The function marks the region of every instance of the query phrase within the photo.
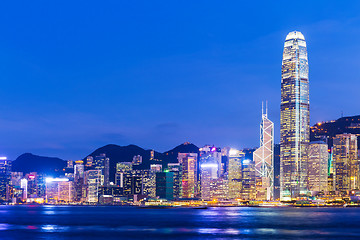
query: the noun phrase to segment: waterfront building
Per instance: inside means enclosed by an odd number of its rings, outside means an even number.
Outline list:
[[[308,175],[308,180],[309,190],[314,194],[321,192],[327,192],[328,190],[328,152],[328,147],[326,143],[321,141],[311,142],[309,146]]]
[[[155,171],[151,170],[133,170],[131,171],[127,171],[116,173],[116,185],[123,188],[124,194],[125,196],[134,195],[145,195],[149,197],[156,197],[156,180]]]
[[[339,134],[334,137],[333,142],[333,157],[334,171],[335,175],[334,178],[335,182],[334,186],[336,191],[347,192],[351,190],[355,189],[359,187],[359,164],[358,157],[357,140],[357,136],[353,134]]]
[[[243,152],[236,149],[230,149],[229,151],[228,176],[228,180],[229,198],[232,199],[240,199],[241,197],[242,183],[242,162],[244,159],[245,155]]]
[[[306,44],[303,34],[297,31],[292,31],[286,37],[284,47],[282,65],[281,98],[280,138],[281,155],[280,164],[280,191],[282,200],[290,200],[307,193],[307,165],[308,157],[307,150],[309,142],[309,122],[310,118],[309,113],[309,87],[308,70],[309,72]]]
[[[181,166],[181,176],[180,197],[183,198],[194,198],[197,196],[198,192],[198,187],[197,183],[198,179],[197,172],[197,162],[198,154],[196,153],[178,153],[178,160]]]
[[[110,165],[109,167],[110,162],[109,158],[106,157],[106,154],[103,153],[98,156],[95,157],[92,165],[93,169],[97,170],[101,170],[101,185],[108,186],[110,185],[109,176],[109,171]]]
[[[274,126],[273,122],[268,119],[267,106],[266,107],[265,113],[262,108],[262,120],[260,126],[260,147],[254,152],[253,157],[255,163],[256,177],[256,198],[259,200],[273,200],[274,178]]]
[[[169,200],[173,200],[174,196],[173,191],[174,179],[173,172],[165,171],[167,172],[156,172],[156,196],[160,198]]]
[[[211,180],[210,185],[210,200],[221,201],[228,200],[229,198],[228,194],[229,192],[229,186],[227,178],[221,177],[216,179]]]
[[[203,200],[210,200],[211,196],[210,191],[210,187],[211,181],[218,178],[223,173],[221,161],[221,150],[222,149],[207,145],[199,149],[200,159],[200,195]]]
[[[69,202],[73,199],[71,198],[70,200],[67,196],[72,195],[72,188],[65,187],[70,185],[66,182],[69,182],[69,179],[65,178],[55,178],[47,177],[45,183],[46,181],[46,189],[45,202],[51,204],[55,204],[59,203],[65,199],[68,203]]]
[[[255,200],[256,196],[255,174],[255,162],[249,159],[245,159],[243,160],[242,161],[242,173],[241,180],[242,184],[241,195],[241,199],[244,200]]]
[[[173,198],[175,199],[179,199],[180,197],[180,193],[181,175],[181,167],[180,163],[168,163],[168,166],[167,171],[172,172],[173,174]]]
[[[142,184],[142,194],[152,198],[156,197],[156,177],[155,173],[157,173],[153,170],[141,170]]]
[[[7,190],[11,180],[11,161],[9,160],[5,157],[0,157],[0,202],[3,201],[7,201]]]
[[[73,181],[62,181],[58,183],[58,202],[65,203],[69,203],[73,202],[74,198],[74,188]]]
[[[84,180],[86,192],[85,195],[85,201],[89,203],[97,203],[98,201],[98,196],[99,188],[101,184],[101,170],[86,170],[84,174]]]
[[[74,201],[79,202],[81,202],[85,194],[83,194],[85,186],[84,183],[84,168],[83,161],[81,160],[77,160],[76,162],[75,160],[74,173],[74,184],[73,182],[74,188]],[[92,156],[91,158],[91,164],[92,162]],[[88,158],[89,160],[89,157]]]
[[[28,194],[27,189],[28,182],[26,178],[22,178],[20,181],[20,186],[22,190],[23,188],[22,199],[27,199]]]

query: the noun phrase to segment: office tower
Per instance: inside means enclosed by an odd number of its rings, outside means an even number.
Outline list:
[[[9,183],[13,186],[21,186],[21,180],[23,177],[23,172],[11,172],[11,183]]]
[[[73,202],[74,198],[74,186],[73,181],[62,181],[58,183],[58,202],[63,203],[69,203]]]
[[[309,151],[308,168],[308,181],[309,189],[314,195],[318,192],[327,192],[328,190],[328,152],[328,145],[324,142],[319,141],[315,142],[310,142],[309,147],[308,153]]]
[[[222,201],[226,200],[230,197],[228,196],[229,190],[229,186],[228,181],[226,178],[222,177],[219,178],[211,180],[210,185],[210,200],[213,200]]]
[[[356,135],[352,134],[339,134],[334,137],[333,142],[333,159],[335,178],[335,190],[344,192],[352,190],[358,188],[359,184],[358,178],[359,170],[358,154],[357,143],[357,139]]]
[[[199,149],[199,153],[200,157],[199,158],[200,166],[199,171],[200,169],[200,195],[203,200],[210,200],[211,196],[210,191],[210,187],[211,181],[218,178],[223,173],[222,169],[221,158],[221,150],[222,149],[207,145]]]
[[[59,198],[60,196],[59,185],[65,186],[67,184],[62,185],[63,182],[67,182],[70,180],[66,178],[52,178],[48,177],[45,181],[46,181],[46,196],[45,194],[46,201],[44,202],[51,204],[56,204],[61,202],[59,201],[63,200]]]
[[[280,200],[280,144],[274,144],[274,182],[273,195],[273,199],[276,200]]]
[[[240,199],[241,197],[242,183],[242,162],[244,159],[245,154],[241,151],[234,149],[230,149],[229,152],[228,174],[229,195],[230,200],[231,199]]]
[[[0,157],[0,202],[3,201],[7,201],[7,190],[11,180],[11,161],[9,160],[5,157]]]
[[[27,190],[27,186],[28,182],[26,178],[22,178],[20,182],[20,186],[22,190],[23,189],[22,199],[27,199],[28,194]]]
[[[130,171],[134,168],[132,168],[132,163],[130,162],[120,162],[116,164],[116,172],[121,172]]]
[[[169,200],[173,200],[174,197],[173,192],[173,187],[174,179],[173,174],[174,173],[166,171],[168,172],[156,172],[156,195],[157,197]]]
[[[151,164],[150,167],[150,169],[156,172],[161,172],[162,170],[162,165],[160,164]]]
[[[124,195],[128,196],[131,195],[137,195],[142,194],[143,187],[142,174],[141,170],[133,170],[129,172],[124,172],[123,177],[123,183],[122,183],[124,191]]]
[[[282,67],[281,94],[280,141],[281,152],[280,167],[280,191],[282,200],[290,200],[304,194],[307,194],[307,151],[309,140],[309,91],[308,68],[308,62],[306,44],[305,39],[302,33],[295,31],[289,33],[286,37],[283,54]]]
[[[242,162],[242,176],[241,181],[242,179],[241,199],[246,200],[254,200],[256,197],[255,175],[255,162],[249,159],[244,159]]]
[[[142,156],[141,155],[137,155],[133,157],[133,162],[132,160],[133,165],[138,165],[142,164]]]
[[[95,170],[101,170],[101,185],[108,186],[110,185],[109,176],[109,167],[110,161],[109,163],[109,158],[106,157],[106,154],[100,154],[100,156],[96,156],[94,159],[92,166]]]
[[[181,167],[180,163],[168,163],[168,167],[166,171],[172,172],[173,174],[173,198],[175,199],[179,199],[180,197],[180,192],[181,174]]]
[[[141,173],[142,181],[142,192],[141,194],[145,195],[151,198],[155,198],[156,196],[156,177],[155,173],[157,173],[153,170],[141,170],[140,173]]]
[[[101,170],[89,170],[84,172],[84,181],[86,188],[86,202],[91,203],[97,203],[98,201],[98,194],[101,181]]]
[[[256,177],[256,191],[257,199],[266,200],[273,200],[274,174],[274,126],[273,122],[268,119],[267,106],[266,107],[265,113],[262,108],[262,120],[260,126],[260,147],[254,152],[253,157],[255,163]]]
[[[74,201],[78,202],[82,201],[83,196],[84,180],[84,167],[82,159],[77,161],[75,161],[74,172]]]
[[[178,153],[178,160],[181,166],[181,176],[180,197],[183,198],[194,198],[196,197],[198,192],[197,185],[197,160],[198,154],[196,153]]]

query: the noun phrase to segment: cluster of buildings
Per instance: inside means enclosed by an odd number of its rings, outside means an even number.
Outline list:
[[[179,152],[176,163],[165,163],[151,164],[149,169],[140,168],[144,156],[136,155],[131,162],[117,162],[114,179],[110,174],[110,159],[104,154],[94,157],[90,156],[84,161],[68,161],[66,173],[61,177],[53,178],[40,173],[31,173],[11,172],[11,161],[0,157],[0,200],[18,203],[33,202],[55,204],[119,204],[143,201],[202,201],[226,204],[248,201],[290,201],[313,198],[324,199],[333,199],[345,197],[357,197],[360,192],[360,170],[358,146],[358,134],[342,132],[310,142],[310,133],[318,129],[327,132],[321,128],[322,122],[310,128],[309,85],[308,74],[309,70],[305,38],[300,32],[294,31],[287,35],[284,46],[282,66],[281,95],[280,137],[279,152],[274,145],[274,123],[269,120],[266,106],[262,113],[260,128],[260,147],[251,151],[229,148],[220,148],[208,145],[200,148],[198,152]],[[150,157],[154,157],[153,151]]]

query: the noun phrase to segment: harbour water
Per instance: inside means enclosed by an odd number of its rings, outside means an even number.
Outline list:
[[[113,239],[360,239],[360,208],[295,208],[291,207],[275,208],[235,207],[225,207],[202,209],[181,208],[159,209],[142,209],[135,207],[107,206],[0,206],[0,240],[21,239],[104,239],[108,240]]]

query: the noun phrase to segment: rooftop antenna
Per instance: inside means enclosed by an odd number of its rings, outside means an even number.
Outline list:
[[[267,118],[268,112],[268,101],[266,99],[266,114],[265,112],[266,116]]]

